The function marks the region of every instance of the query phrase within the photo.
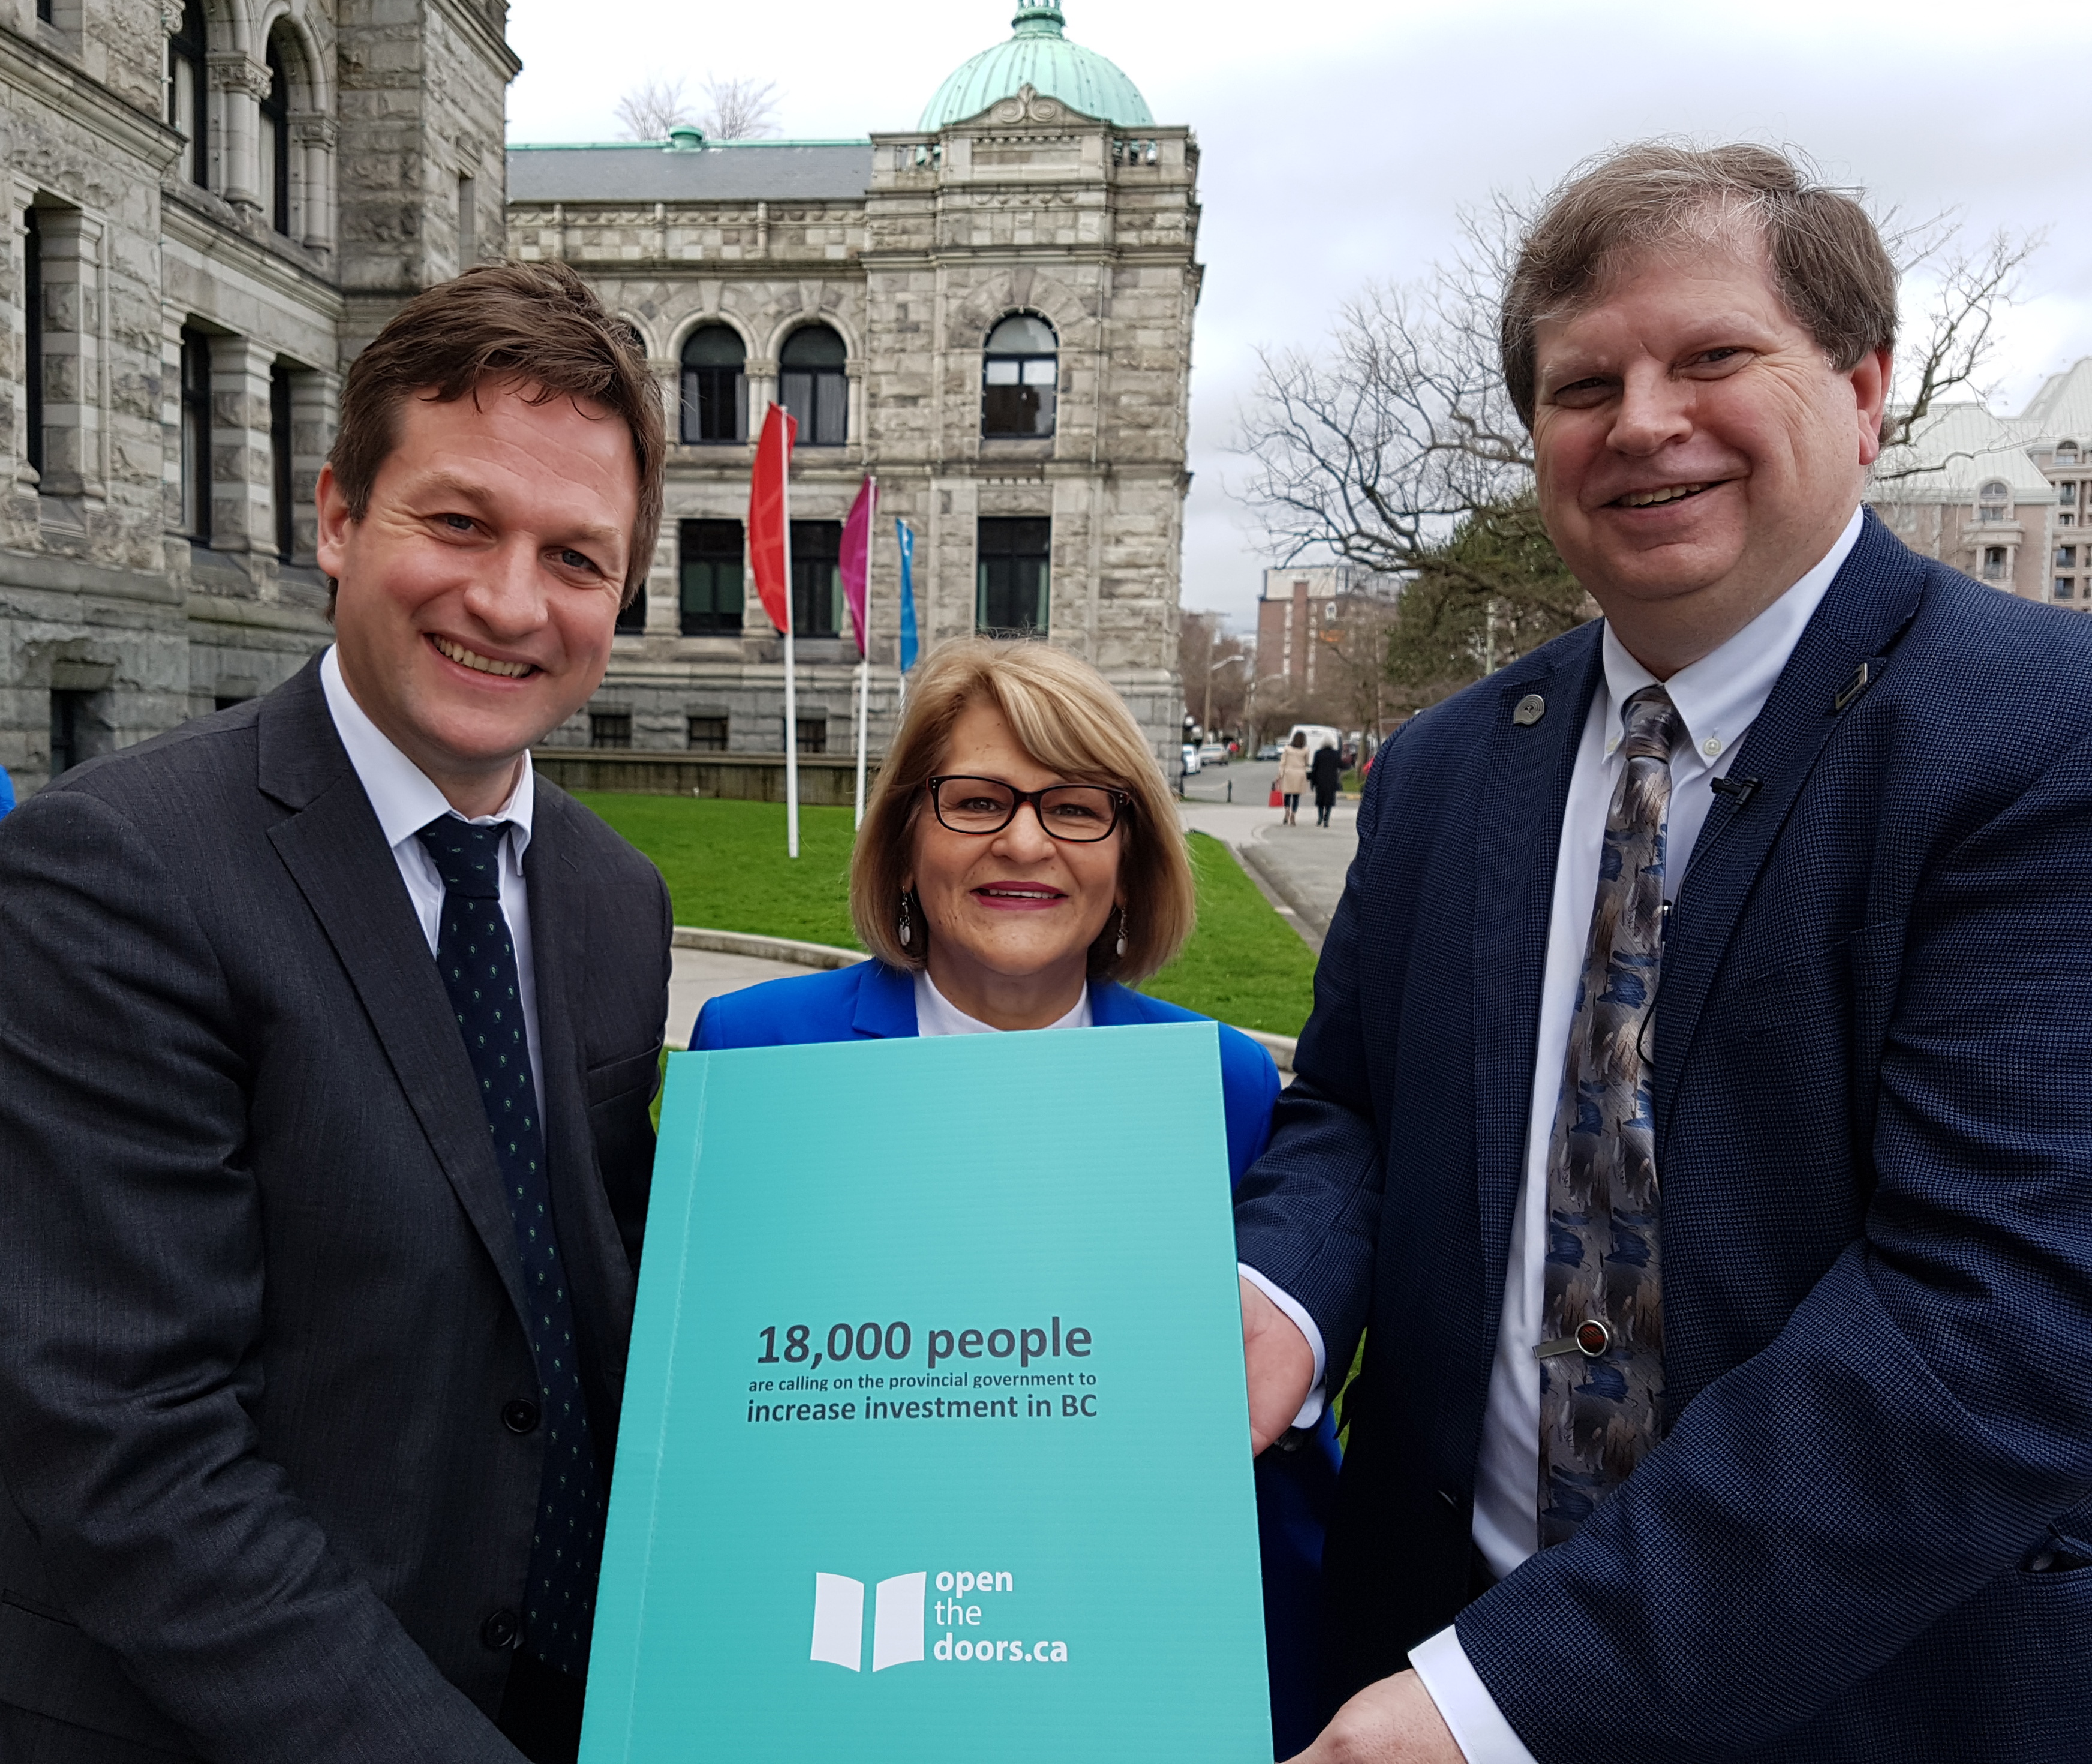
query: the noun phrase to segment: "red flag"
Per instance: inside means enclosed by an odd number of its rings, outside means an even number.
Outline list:
[[[866,628],[871,530],[875,511],[876,491],[874,481],[867,476],[844,522],[841,540],[839,560],[842,587],[856,646],[862,657],[867,653]]]
[[[790,629],[787,484],[791,452],[796,435],[796,422],[782,407],[772,402],[763,422],[752,474],[748,532],[750,560],[758,595],[769,620],[780,633]]]

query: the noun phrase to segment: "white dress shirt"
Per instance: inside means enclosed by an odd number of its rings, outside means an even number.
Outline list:
[[[1479,1451],[1472,1538],[1494,1575],[1505,1577],[1537,1550],[1539,1368],[1532,1349],[1541,1340],[1548,1196],[1547,1160],[1577,987],[1588,940],[1608,809],[1619,774],[1624,703],[1636,691],[1659,682],[1627,653],[1608,626],[1602,638],[1603,689],[1596,693],[1583,731],[1565,806],[1552,901],[1525,1155],[1510,1243],[1502,1310]],[[1665,901],[1674,899],[1713,800],[1712,780],[1724,776],[1814,612],[1862,531],[1857,509],[1827,555],[1787,592],[1715,651],[1664,681],[1683,728],[1671,758],[1672,787],[1666,820]],[[1411,1650],[1411,1660],[1470,1764],[1535,1764],[1470,1665],[1451,1626]],[[1310,1320],[1306,1330],[1321,1374],[1323,1347]]]
[[[993,1026],[970,1017],[945,999],[925,971],[918,971],[913,979],[918,1035],[926,1036],[996,1032]],[[1093,1027],[1089,988],[1086,984],[1074,1008],[1045,1028],[1052,1030]]]
[[[343,678],[335,649],[330,646],[321,664],[321,679],[331,719],[391,851],[433,957],[437,949],[445,886],[434,861],[416,836],[420,829],[445,814],[456,815],[439,788],[376,725],[354,698]],[[526,749],[515,789],[495,815],[460,818],[478,826],[508,821],[511,831],[502,847],[499,897],[513,943],[534,1083],[542,1109],[544,1092],[527,891],[521,864],[531,837],[534,798],[534,772]]]

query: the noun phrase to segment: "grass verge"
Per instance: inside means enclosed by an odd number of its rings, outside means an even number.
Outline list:
[[[847,870],[853,835],[849,809],[811,806],[802,809],[802,855],[796,863],[784,854],[784,809],[778,804],[607,793],[581,793],[579,798],[657,864],[670,890],[676,923],[859,948],[847,910]],[[1176,962],[1145,984],[1147,992],[1242,1027],[1297,1036],[1311,1006],[1314,956],[1295,931],[1274,912],[1224,843],[1195,832],[1189,841],[1199,895],[1198,927]]]
[[[1198,927],[1175,962],[1144,984],[1147,992],[1241,1027],[1297,1037],[1312,1006],[1315,956],[1295,931],[1274,911],[1225,843],[1195,832],[1190,836],[1191,853],[1198,885]]]

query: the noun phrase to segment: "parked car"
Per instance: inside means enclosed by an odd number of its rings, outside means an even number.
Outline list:
[[[1201,769],[1200,749],[1193,744],[1186,743],[1181,747],[1181,767],[1182,774],[1187,776],[1199,773]]]
[[[1209,742],[1200,746],[1198,750],[1201,767],[1210,766],[1227,766],[1230,762],[1230,752],[1225,743]]]
[[[1281,747],[1277,742],[1268,742],[1256,749],[1254,758],[1258,762],[1276,762],[1281,756]]]

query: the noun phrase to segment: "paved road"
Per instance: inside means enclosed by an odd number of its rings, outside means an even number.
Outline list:
[[[1329,829],[1315,827],[1311,795],[1303,802],[1299,820],[1290,828],[1282,824],[1281,811],[1266,806],[1277,768],[1273,763],[1243,762],[1201,773],[1186,780],[1186,799],[1178,805],[1182,825],[1221,839],[1235,849],[1251,876],[1312,949],[1318,950],[1341,895],[1347,868],[1355,851],[1356,802],[1339,798]]]

